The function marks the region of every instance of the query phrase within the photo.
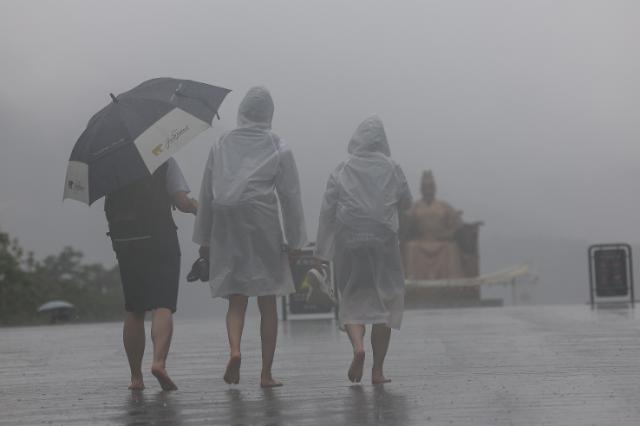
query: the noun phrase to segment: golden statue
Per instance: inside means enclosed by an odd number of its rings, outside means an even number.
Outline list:
[[[436,183],[431,171],[425,171],[422,176],[421,189],[423,198],[415,203],[404,215],[401,232],[403,242],[402,247],[406,278],[411,279],[418,279],[435,280],[478,276],[479,272],[477,242],[478,228],[482,223],[465,224],[462,220],[462,212],[455,209],[447,203],[436,198]]]

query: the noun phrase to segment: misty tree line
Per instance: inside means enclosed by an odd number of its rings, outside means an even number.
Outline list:
[[[37,313],[37,308],[47,301],[59,299],[72,303],[76,306],[77,319],[81,321],[103,321],[119,319],[122,315],[123,299],[118,266],[108,269],[98,263],[83,263],[83,253],[70,247],[65,247],[59,254],[48,256],[41,261],[35,260],[32,252],[25,252],[16,239],[0,230],[0,325],[38,324],[49,322],[47,314]]]

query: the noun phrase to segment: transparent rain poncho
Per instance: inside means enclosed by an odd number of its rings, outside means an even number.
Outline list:
[[[298,173],[292,152],[271,129],[274,106],[271,96],[265,88],[253,87],[240,104],[236,129],[222,136],[212,147],[204,172],[199,201],[199,208],[194,227],[193,241],[204,246],[210,246],[210,284],[213,297],[225,297],[235,293],[250,296],[283,295],[295,292],[291,276],[279,216],[278,203],[282,214],[286,244],[293,249],[302,248],[307,242],[306,230],[301,199]]]
[[[404,305],[404,279],[398,237],[399,213],[412,205],[412,198],[403,171],[390,157],[390,152],[382,121],[375,115],[364,121],[357,129],[348,146],[349,158],[338,166],[329,177],[320,213],[316,252],[317,256],[334,261],[340,301],[339,315],[341,324],[371,324],[382,323],[396,329],[400,327]]]

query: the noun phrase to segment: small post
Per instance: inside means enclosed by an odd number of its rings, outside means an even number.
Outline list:
[[[593,274],[594,276],[593,268],[594,270],[593,259],[593,251],[594,247],[590,246],[588,249],[589,271],[589,281],[590,299],[590,303],[591,309],[593,309],[595,305],[594,290],[594,285],[593,281],[594,279]]]
[[[287,304],[286,300],[288,296],[283,296],[281,297],[282,315],[282,320],[285,321],[287,320]]]
[[[109,94],[111,98],[114,103],[118,103],[119,102],[116,96],[112,93]]]
[[[628,252],[629,277],[629,278],[631,305],[632,308],[635,308],[634,281],[633,278],[633,257],[632,250],[631,246],[627,244]]]

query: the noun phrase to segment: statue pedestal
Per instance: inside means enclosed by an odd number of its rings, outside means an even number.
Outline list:
[[[421,287],[407,286],[405,294],[405,309],[441,308],[468,307],[495,306],[502,306],[504,302],[500,299],[481,299],[479,286],[439,287]]]
[[[407,287],[405,295],[405,307],[410,309],[413,308],[418,308],[426,304],[447,304],[462,303],[467,304],[471,302],[477,302],[480,298],[480,291],[479,287],[435,287],[425,288]]]

